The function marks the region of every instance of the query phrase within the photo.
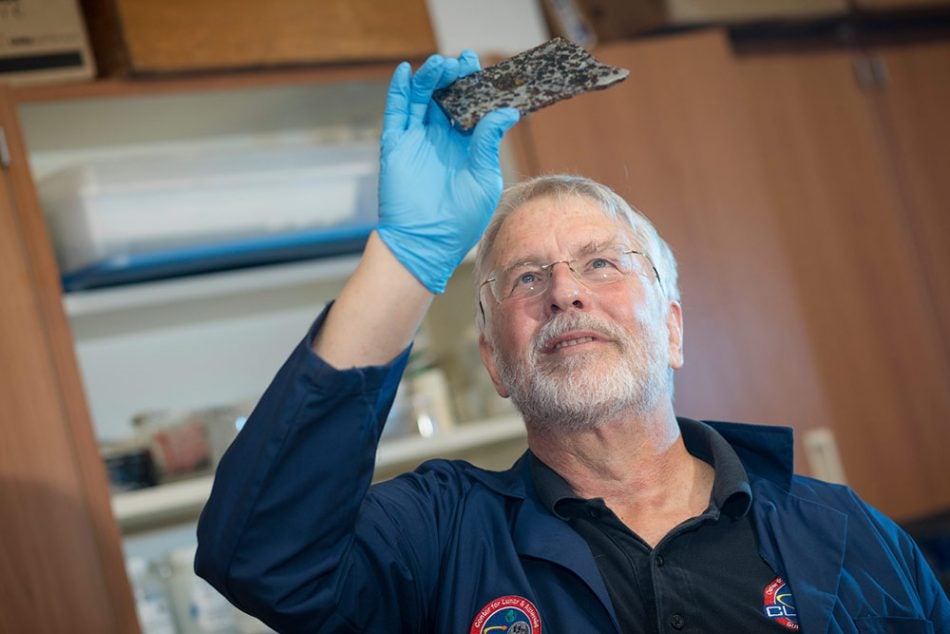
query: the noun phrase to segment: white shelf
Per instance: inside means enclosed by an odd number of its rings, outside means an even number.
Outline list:
[[[63,295],[63,300],[66,313],[71,318],[132,309],[152,307],[197,300],[204,300],[255,291],[324,281],[333,282],[348,277],[355,269],[360,255],[351,255],[258,267],[108,288],[72,292]]]
[[[526,434],[523,422],[520,416],[513,415],[480,422],[459,424],[449,433],[445,433],[429,438],[409,438],[395,439],[381,443],[376,456],[376,468],[380,469],[420,462],[433,457],[452,456],[471,449],[524,437]]]
[[[384,441],[377,450],[376,470],[401,467],[410,469],[427,459],[438,457],[452,457],[473,449],[525,438],[525,429],[520,416],[507,416],[479,422],[459,424],[450,432],[430,438],[403,438]],[[146,489],[117,494],[112,497],[113,512],[123,532],[129,533],[196,518],[210,494],[213,478],[209,475]]]

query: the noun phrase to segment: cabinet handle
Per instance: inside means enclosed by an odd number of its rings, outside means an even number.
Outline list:
[[[11,157],[8,146],[4,128],[0,127],[0,167],[5,169],[10,167],[11,161]]]
[[[886,61],[878,57],[860,57],[853,60],[853,68],[858,85],[864,90],[885,89],[889,84],[889,73]]]
[[[887,64],[885,60],[879,57],[872,57],[870,60],[871,71],[874,78],[875,84],[878,88],[883,89],[887,88],[889,84],[889,72]]]

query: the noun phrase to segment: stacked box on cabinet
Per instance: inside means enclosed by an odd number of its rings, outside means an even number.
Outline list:
[[[11,83],[41,83],[89,79],[95,75],[95,65],[87,37],[84,23],[76,0],[18,0],[0,3],[0,80]]]

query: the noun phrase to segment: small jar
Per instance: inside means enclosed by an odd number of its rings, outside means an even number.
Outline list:
[[[170,602],[163,582],[154,564],[143,557],[134,556],[126,559],[126,569],[131,582],[134,595],[137,615],[142,634],[176,634],[176,628]]]
[[[414,373],[410,379],[412,397],[413,417],[416,427],[416,432],[423,437],[430,437],[440,433],[450,432],[454,426],[454,418],[451,397],[445,374],[439,367],[430,366]]]

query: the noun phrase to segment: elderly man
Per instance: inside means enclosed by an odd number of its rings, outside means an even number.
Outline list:
[[[197,570],[237,605],[281,631],[320,632],[783,632],[933,631],[950,627],[950,604],[913,543],[896,525],[860,501],[849,489],[791,475],[791,430],[676,419],[672,401],[674,370],[683,364],[683,321],[672,253],[648,221],[609,189],[584,178],[551,176],[528,181],[507,191],[488,225],[502,190],[497,146],[518,115],[504,109],[489,114],[469,136],[454,130],[431,100],[432,91],[477,68],[477,59],[467,52],[458,59],[431,58],[413,75],[405,63],[394,74],[385,114],[381,156],[380,221],[351,280],[285,364],[224,459],[199,526]],[[434,461],[389,482],[370,487],[376,445],[408,356],[407,348],[434,295],[484,231],[476,266],[481,355],[500,395],[510,397],[524,415],[530,451],[507,472],[488,472],[462,462]]]

